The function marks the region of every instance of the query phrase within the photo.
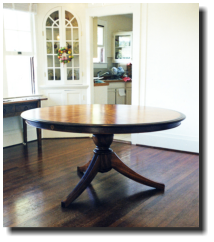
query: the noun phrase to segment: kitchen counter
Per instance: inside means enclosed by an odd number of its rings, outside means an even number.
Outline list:
[[[106,82],[103,83],[94,83],[94,86],[108,86],[110,84]]]
[[[106,79],[108,80],[104,80],[103,79],[104,83],[94,83],[94,86],[107,86],[110,84],[108,83],[113,83],[118,82],[127,83],[124,81],[119,79],[117,80],[110,80]],[[126,81],[130,83],[131,82],[133,81],[131,79],[130,81]]]
[[[126,82],[124,80],[120,79],[120,80],[117,79],[113,80],[107,79],[102,81],[104,81],[104,83],[94,83],[94,93],[94,104],[131,104],[131,94],[132,82],[131,80]],[[124,89],[126,94],[127,95],[122,95],[121,92],[119,94],[119,90],[122,91],[119,89]]]
[[[118,79],[120,80],[103,80],[108,83],[119,82],[124,82],[126,81],[122,80]],[[132,82],[132,80],[128,81],[126,82]]]

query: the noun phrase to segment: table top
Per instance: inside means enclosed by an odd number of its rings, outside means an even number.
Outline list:
[[[18,97],[20,98],[16,97],[18,98],[7,98],[3,99],[3,105],[13,104],[20,103],[32,102],[36,102],[40,100],[42,101],[43,100],[47,100],[47,98],[43,97]]]
[[[148,132],[168,129],[176,127],[180,125],[181,121],[185,119],[185,115],[179,112],[171,110],[160,108],[142,106],[126,105],[114,105],[90,104],[88,105],[78,105],[56,106],[32,109],[22,113],[21,116],[29,124],[35,127],[51,130],[81,133],[106,134],[133,133]]]

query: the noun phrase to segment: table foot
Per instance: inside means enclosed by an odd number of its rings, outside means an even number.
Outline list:
[[[112,153],[111,161],[111,165],[113,169],[114,169],[123,175],[139,183],[149,186],[153,187],[160,190],[164,190],[165,186],[164,184],[153,181],[142,176],[137,173],[124,164],[120,159],[115,153]]]

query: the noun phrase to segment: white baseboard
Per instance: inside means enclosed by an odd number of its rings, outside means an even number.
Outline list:
[[[132,135],[132,144],[136,144],[149,146],[163,148],[176,150],[190,152],[199,153],[199,141],[197,137],[192,137],[188,136],[171,134],[163,133],[159,132],[161,133],[154,133],[136,134]]]

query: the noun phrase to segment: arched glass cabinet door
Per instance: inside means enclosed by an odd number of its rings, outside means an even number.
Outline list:
[[[52,81],[61,81],[61,70],[60,63],[57,56],[58,52],[58,50],[60,47],[60,38],[61,32],[59,15],[59,11],[54,11],[54,12],[50,14],[46,21],[46,44],[47,64],[47,80],[51,82]]]
[[[74,84],[80,84],[80,61],[79,38],[79,25],[77,20],[74,15],[70,12],[59,7],[59,9],[53,12],[47,17],[45,26],[46,36],[46,44],[47,66],[47,79],[48,83]],[[58,50],[64,47],[68,47],[66,48],[71,49],[73,58],[69,63],[64,64],[59,62],[58,55]]]
[[[64,15],[65,13],[65,33],[66,47],[69,49],[71,49],[73,58],[71,62],[66,64],[65,69],[66,67],[66,76],[67,82],[71,82],[72,83],[78,81],[80,78],[80,70],[79,51],[79,28],[78,23],[75,17],[69,12],[65,10]]]

